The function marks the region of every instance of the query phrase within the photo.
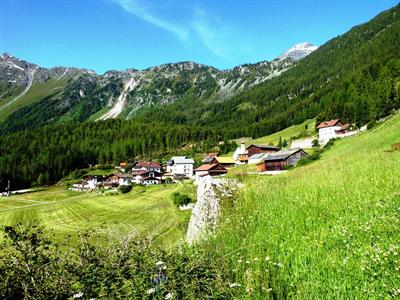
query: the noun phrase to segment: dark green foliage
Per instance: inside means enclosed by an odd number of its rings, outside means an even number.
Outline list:
[[[320,156],[322,152],[322,150],[318,149],[316,149],[312,154],[307,157],[302,159],[298,161],[296,166],[302,166],[317,160],[320,159]]]
[[[122,193],[127,193],[131,191],[132,190],[132,186],[130,185],[120,185],[119,187],[119,191]]]
[[[121,161],[132,162],[137,158],[160,158],[179,153],[178,149],[189,143],[204,141],[211,144],[217,144],[218,137],[222,135],[220,131],[188,126],[148,124],[132,121],[111,120],[94,123],[90,122],[84,123],[70,123],[46,126],[35,130],[18,132],[1,136],[0,151],[0,190],[4,189],[9,179],[14,189],[27,187],[40,180],[40,184],[51,184],[68,175],[71,171],[86,168],[90,165],[94,165],[98,163],[118,165]]]
[[[180,194],[179,192],[175,192],[172,194],[172,198],[173,202],[177,207],[189,204],[192,200],[189,196],[185,194]]]
[[[68,243],[62,245],[52,242],[51,237],[36,226],[23,227],[19,225],[14,227],[6,227],[3,231],[5,237],[0,246],[0,299],[70,299],[75,293],[82,292],[84,299],[164,299],[168,293],[173,293],[173,299],[230,299],[236,291],[229,288],[230,274],[227,260],[219,254],[199,249],[183,248],[179,251],[166,252],[152,245],[149,241],[137,236],[133,232],[123,237],[110,232],[106,240],[98,234],[97,230],[81,233],[78,245],[72,246]]]

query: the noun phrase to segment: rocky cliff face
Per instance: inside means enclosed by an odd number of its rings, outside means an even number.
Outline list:
[[[236,180],[220,179],[221,178],[215,179],[209,176],[205,176],[198,180],[197,197],[197,201],[191,215],[187,233],[187,243],[192,244],[204,238],[206,234],[212,232],[217,226],[220,214],[222,201],[232,201],[233,196],[238,187]]]

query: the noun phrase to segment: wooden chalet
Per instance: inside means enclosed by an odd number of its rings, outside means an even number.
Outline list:
[[[308,155],[304,150],[300,149],[294,149],[296,150],[285,151],[281,151],[274,154],[271,154],[260,163],[256,165],[259,172],[272,171],[280,171],[284,170],[288,166],[295,166],[299,160],[307,157]]]
[[[194,170],[196,177],[200,177],[210,175],[210,176],[214,176],[225,175],[228,171],[228,170],[219,164],[205,164],[195,169]]]
[[[275,153],[281,150],[279,149],[281,148],[269,145],[259,145],[253,144],[247,147],[248,155],[250,157],[255,154],[266,153]]]

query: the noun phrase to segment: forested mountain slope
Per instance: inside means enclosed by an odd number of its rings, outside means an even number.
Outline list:
[[[270,62],[265,61],[254,64],[242,65],[229,70],[222,71],[212,67],[192,62],[183,62],[166,64],[142,70],[129,69],[124,71],[109,71],[102,75],[98,75],[91,71],[80,69],[61,67],[46,69],[6,54],[0,55],[0,122],[5,121],[2,125],[3,131],[7,132],[37,127],[50,123],[70,121],[101,120],[112,118],[131,119],[141,110],[150,110],[154,107],[161,106],[167,106],[175,102],[184,102],[188,101],[194,105],[220,102],[259,83],[279,75],[294,65],[296,61],[312,52],[317,46],[308,46],[301,50],[299,55],[297,50],[293,59],[291,52]],[[29,97],[31,89],[39,90],[35,98]],[[60,88],[47,88],[50,83]]]
[[[362,125],[370,120],[382,117],[388,114],[394,109],[400,107],[400,4],[393,8],[380,14],[369,22],[355,27],[348,32],[327,42],[282,75],[260,84],[222,103],[211,103],[203,105],[194,105],[181,101],[169,106],[151,110],[143,115],[143,119],[157,120],[175,123],[179,120],[186,124],[213,125],[222,125],[236,131],[239,136],[257,136],[266,135],[317,116],[317,120],[341,117],[345,121]]]

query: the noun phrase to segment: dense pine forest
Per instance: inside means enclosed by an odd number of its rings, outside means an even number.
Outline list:
[[[74,170],[97,164],[117,164],[122,161],[132,161],[136,158],[143,157],[157,159],[163,158],[170,154],[183,153],[187,151],[205,151],[224,137],[222,131],[208,129],[191,126],[164,126],[153,124],[145,124],[132,121],[110,120],[101,122],[73,123],[46,126],[35,130],[18,132],[2,136],[0,147],[0,187],[4,188],[8,180],[12,181],[14,189],[25,187],[35,184],[44,185],[53,183],[60,179]],[[202,144],[198,141],[207,141]]]
[[[136,157],[162,158],[166,155],[181,151],[185,145],[197,142],[211,147],[220,141],[245,136],[257,137],[269,134],[316,116],[317,121],[334,118],[340,118],[359,127],[367,123],[384,117],[400,107],[400,4],[366,23],[355,27],[347,33],[331,40],[280,76],[269,80],[224,101],[197,101],[193,98],[185,98],[168,105],[159,105],[139,109],[133,120],[127,121],[118,120],[91,122],[87,120],[91,110],[82,104],[76,114],[80,117],[73,121],[66,119],[48,124],[52,117],[52,101],[44,99],[34,111],[29,107],[23,108],[10,116],[0,127],[1,140],[0,147],[0,188],[4,187],[6,180],[11,179],[19,188],[37,183],[42,184],[54,183],[73,170],[86,167],[90,164],[117,163],[122,160],[132,160]],[[119,83],[104,87],[106,94],[114,93]],[[43,119],[31,118],[26,112],[42,115]],[[91,103],[89,97],[85,103]]]

